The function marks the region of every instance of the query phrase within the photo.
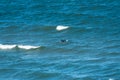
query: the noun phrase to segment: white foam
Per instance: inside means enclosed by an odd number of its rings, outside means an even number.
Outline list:
[[[12,49],[16,47],[20,48],[21,49],[26,49],[26,50],[39,48],[41,46],[37,46],[25,45],[6,45],[0,44],[0,49]]]
[[[16,45],[4,45],[0,44],[0,49],[11,49],[16,47]]]
[[[109,80],[115,80],[111,78],[110,78]]]
[[[41,46],[37,46],[25,45],[18,45],[18,48],[30,50],[28,49],[35,49],[40,47]]]
[[[57,32],[58,31],[64,30],[69,28],[69,26],[65,26],[59,25],[56,27]]]

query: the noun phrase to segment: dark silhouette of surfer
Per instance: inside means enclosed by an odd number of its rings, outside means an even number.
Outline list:
[[[60,41],[61,43],[65,43],[69,41],[65,39],[61,39]]]

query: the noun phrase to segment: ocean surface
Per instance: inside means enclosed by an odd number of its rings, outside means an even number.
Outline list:
[[[120,0],[0,0],[0,80],[120,80]]]

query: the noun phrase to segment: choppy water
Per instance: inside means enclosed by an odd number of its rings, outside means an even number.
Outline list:
[[[0,80],[120,80],[120,0],[0,0]],[[63,30],[57,30],[59,26],[67,26],[67,28]],[[66,39],[66,42],[62,42],[60,41]]]

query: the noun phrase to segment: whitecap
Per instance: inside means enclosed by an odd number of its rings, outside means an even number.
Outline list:
[[[56,27],[57,32],[58,31],[64,30],[69,28],[69,26],[65,26],[59,25]]]
[[[40,47],[41,46],[37,46],[25,45],[18,45],[18,48],[29,50],[30,49],[35,49]]]
[[[37,46],[25,45],[10,45],[4,44],[6,45],[0,44],[0,49],[12,49],[17,47],[17,48],[29,50],[30,49],[35,49],[40,47],[41,46]]]
[[[16,45],[6,45],[0,44],[0,49],[11,49],[16,47]]]

